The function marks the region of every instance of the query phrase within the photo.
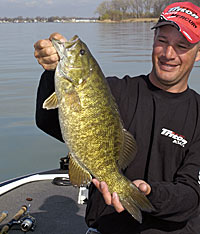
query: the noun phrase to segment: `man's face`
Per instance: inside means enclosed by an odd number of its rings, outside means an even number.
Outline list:
[[[200,60],[200,54],[199,43],[195,44],[189,43],[183,35],[174,27],[170,25],[166,25],[158,28],[155,34],[153,49],[152,55],[153,67],[150,77],[151,82],[158,87],[170,92],[181,92],[187,89],[187,81],[190,73],[193,67],[194,62]]]

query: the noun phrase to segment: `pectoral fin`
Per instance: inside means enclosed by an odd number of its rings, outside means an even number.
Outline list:
[[[45,100],[43,104],[43,109],[48,109],[46,110],[54,109],[58,108],[58,100],[55,92]]]
[[[90,181],[91,183],[92,178],[90,174],[86,169],[82,167],[78,161],[71,155],[70,157],[69,166],[69,174],[70,182],[75,186],[81,187],[79,186],[83,185],[87,185]]]
[[[127,130],[123,129],[124,141],[123,145],[123,149],[119,158],[118,163],[120,169],[125,169],[133,160],[137,152],[137,147],[136,142],[134,138]]]

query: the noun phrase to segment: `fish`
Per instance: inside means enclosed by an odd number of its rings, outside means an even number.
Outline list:
[[[77,35],[64,42],[53,39],[52,43],[56,50],[60,58],[56,68],[54,77],[55,87],[55,92],[43,102],[43,108],[48,110],[58,108],[58,112],[59,120],[62,136],[70,152],[69,171],[70,182],[74,185],[79,187],[91,183],[92,177],[105,182],[108,186],[110,193],[116,192],[123,206],[138,222],[142,223],[142,215],[141,211],[150,212],[153,210],[153,206],[144,194],[128,179],[123,175],[123,171],[133,160],[137,152],[137,145],[133,136],[123,127],[123,123],[115,99],[112,94],[110,88],[102,70],[87,46]]]

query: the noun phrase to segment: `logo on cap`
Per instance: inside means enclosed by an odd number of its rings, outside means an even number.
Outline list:
[[[175,7],[174,7],[170,9],[169,9],[167,13],[174,12],[180,12],[185,13],[195,18],[195,19],[199,19],[199,16],[198,15],[187,8],[182,8],[179,6]]]

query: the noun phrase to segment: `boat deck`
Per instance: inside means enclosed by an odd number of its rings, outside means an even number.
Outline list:
[[[52,184],[52,181],[41,181],[29,183],[14,189],[0,196],[0,214],[4,211],[8,211],[8,216],[0,225],[0,231],[2,226],[11,220],[12,218],[23,205],[31,204],[30,211],[30,215],[36,218],[36,227],[33,233],[38,234],[57,234],[55,233],[64,234],[85,234],[87,227],[84,220],[84,217],[86,205],[79,205],[77,201],[78,199],[78,195],[79,189],[72,186],[60,186]],[[19,225],[14,225],[9,231],[9,233],[24,233],[21,230]],[[33,198],[30,202],[26,201],[27,198]]]

